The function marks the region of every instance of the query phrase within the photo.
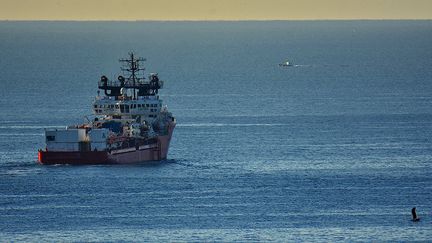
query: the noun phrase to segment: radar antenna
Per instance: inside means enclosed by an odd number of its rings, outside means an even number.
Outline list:
[[[144,73],[145,68],[143,67],[142,62],[146,61],[146,59],[140,57],[136,58],[133,52],[129,52],[129,58],[119,59],[119,61],[122,65],[120,68],[124,76],[120,75],[117,81],[110,81],[104,74],[101,78],[98,84],[99,88],[100,89],[104,90],[106,96],[116,97],[116,99],[121,96],[126,95],[121,90],[133,89],[133,99],[144,96],[153,96],[157,94],[159,89],[161,89],[163,85],[163,81],[158,79],[158,73],[151,73],[148,80],[145,80]]]
[[[129,59],[125,59],[123,58],[118,61],[122,63],[121,71],[122,69],[123,73],[129,73],[129,77],[126,78],[126,82],[133,87],[133,91],[134,99],[136,98],[136,88],[137,84],[141,84],[145,79],[143,73],[143,77],[138,77],[137,74],[142,70],[144,74],[145,67],[141,68],[140,66],[140,62],[143,62],[147,60],[144,58],[139,57],[137,58],[135,57],[133,52],[129,52]]]

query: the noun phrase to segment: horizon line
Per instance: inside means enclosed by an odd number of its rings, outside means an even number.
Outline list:
[[[111,19],[113,20],[105,19],[0,19],[0,22],[270,22],[295,21],[299,22],[304,21],[428,21],[432,20],[432,18],[421,18],[417,19],[409,18],[381,18],[383,19],[375,18],[368,18],[360,19],[356,18],[350,19],[334,19],[328,18],[330,19],[238,19],[240,20],[232,19],[198,19],[190,20],[186,19],[182,20],[181,19],[177,20],[173,19],[164,20],[160,19],[147,19],[125,20],[121,20]]]

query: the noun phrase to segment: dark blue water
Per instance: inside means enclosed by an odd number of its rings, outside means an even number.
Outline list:
[[[220,241],[224,242],[319,241],[426,241],[432,238],[432,21],[313,21],[309,22],[96,22],[0,22],[0,241]],[[44,147],[43,129],[84,122],[83,116],[91,113],[91,101],[96,94],[97,82],[103,73],[112,78],[120,72],[117,60],[132,50],[148,59],[146,71],[157,72],[166,84],[160,95],[178,120],[167,161],[125,166],[43,166],[36,164],[38,149]],[[415,205],[422,220],[416,223],[410,221],[410,211]],[[294,65],[283,69],[277,65],[288,58]]]

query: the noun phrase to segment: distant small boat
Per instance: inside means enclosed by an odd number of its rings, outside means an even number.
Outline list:
[[[294,65],[288,61],[286,61],[284,62],[279,64],[280,67],[290,67]]]

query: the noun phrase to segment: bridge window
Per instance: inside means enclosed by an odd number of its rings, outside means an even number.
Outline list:
[[[49,141],[55,141],[55,136],[46,136],[46,140]]]
[[[120,112],[123,113],[129,113],[130,112],[130,108],[129,105],[127,105],[121,104],[120,107]]]

